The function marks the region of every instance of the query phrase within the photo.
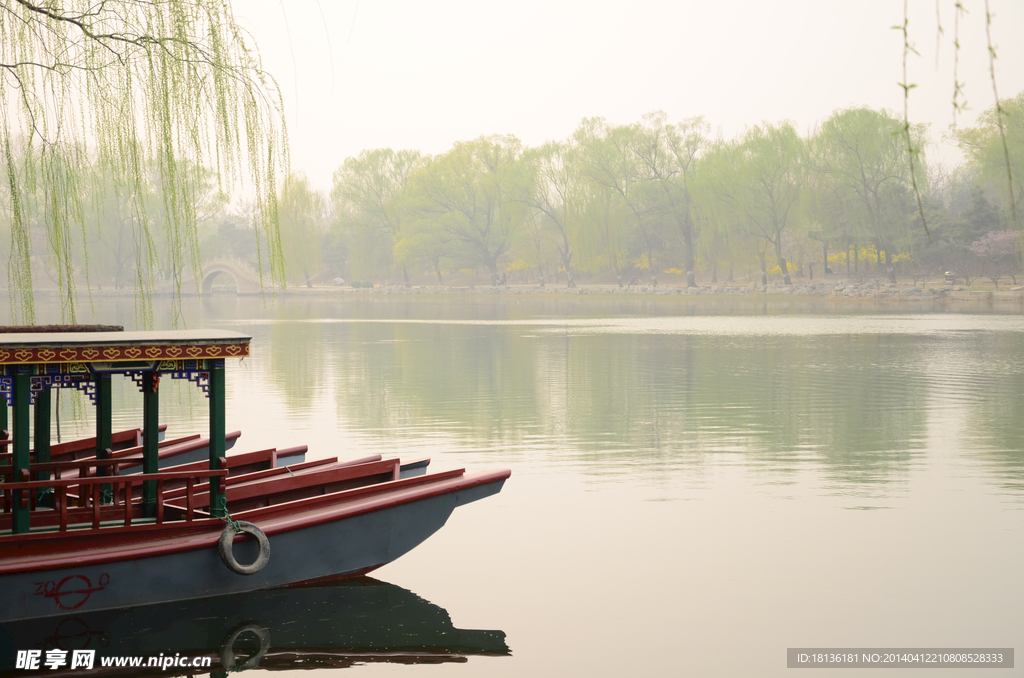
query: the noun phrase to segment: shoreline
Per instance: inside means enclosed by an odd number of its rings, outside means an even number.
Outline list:
[[[546,298],[591,297],[610,299],[644,299],[708,297],[718,299],[759,299],[801,297],[833,302],[944,302],[958,306],[965,304],[990,305],[994,303],[1017,306],[1024,305],[1024,287],[988,290],[975,290],[949,285],[880,284],[849,281],[809,281],[798,285],[708,284],[692,288],[676,285],[619,287],[615,284],[593,285],[583,284],[571,289],[561,285],[539,286],[535,284],[502,286],[390,285],[377,284],[372,287],[329,286],[321,285],[310,288],[299,286],[283,289],[268,288],[264,293],[238,293],[232,290],[216,290],[203,296],[256,296],[297,298],[302,297],[408,297],[412,296],[497,298],[520,297]],[[88,295],[95,297],[136,297],[134,290],[92,290]],[[35,294],[44,297],[58,296],[57,290],[36,290]],[[168,291],[159,289],[152,294],[154,298],[174,296]]]
[[[973,290],[953,286],[931,287],[908,284],[888,284],[810,282],[799,285],[737,285],[717,284],[688,288],[680,286],[635,286],[631,288],[620,288],[616,285],[580,285],[574,288],[530,285],[493,286],[428,286],[376,285],[372,288],[331,287],[291,288],[275,293],[289,295],[408,295],[527,296],[549,297],[558,296],[643,297],[688,297],[699,296],[751,298],[761,297],[805,296],[833,300],[862,300],[925,301],[938,300],[961,301],[1003,301],[1024,303],[1024,287],[994,290]]]

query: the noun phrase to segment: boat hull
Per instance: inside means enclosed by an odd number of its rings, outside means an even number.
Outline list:
[[[117,558],[104,562],[0,575],[0,621],[6,621],[92,611],[253,591],[318,580],[365,574],[402,556],[441,528],[456,507],[499,492],[504,481],[502,477],[489,482],[399,503],[335,519],[317,516],[316,512],[288,516],[287,525],[262,524],[270,542],[270,561],[257,575],[240,575],[227,568],[208,534],[189,538],[203,546],[149,557],[131,557],[131,545],[117,550]],[[248,563],[257,559],[257,544],[251,540],[234,544],[234,553],[239,562]]]

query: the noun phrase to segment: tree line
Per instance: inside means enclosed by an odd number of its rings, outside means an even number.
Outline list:
[[[509,134],[456,142],[449,151],[431,157],[415,150],[371,149],[342,161],[328,193],[318,192],[301,172],[287,176],[275,194],[280,243],[258,241],[257,206],[231,205],[211,170],[184,165],[176,192],[190,201],[199,227],[185,263],[170,235],[173,227],[158,171],[142,172],[141,180],[125,184],[98,164],[77,179],[90,187],[79,221],[84,237],[67,249],[78,276],[94,287],[140,287],[143,272],[179,285],[181,277],[198,274],[201,259],[233,256],[264,270],[269,250],[280,248],[289,285],[370,281],[412,284],[441,284],[482,275],[494,285],[509,281],[574,286],[581,280],[627,284],[628,279],[663,277],[687,285],[736,281],[791,284],[794,277],[815,278],[829,273],[883,279],[936,277],[949,270],[966,280],[1017,275],[1020,253],[1017,229],[1024,196],[1024,93],[1001,103],[1007,146],[1003,148],[993,110],[981,115],[976,125],[952,133],[967,161],[951,169],[920,156],[912,178],[903,121],[891,112],[866,108],[842,109],[803,135],[789,122],[758,124],[732,140],[716,137],[703,117],[674,122],[658,111],[633,124],[613,125],[600,118],[586,118],[568,138],[530,148]],[[53,232],[43,227],[45,204],[39,204],[32,234],[42,252]],[[60,267],[41,258],[33,264],[59,284]],[[927,129],[912,127],[911,140],[924,148]],[[913,178],[920,188],[923,211],[918,208]]]
[[[922,158],[910,171],[903,120],[889,111],[860,108],[841,109],[805,135],[788,122],[758,124],[734,139],[715,138],[703,117],[671,122],[663,112],[651,113],[634,124],[612,125],[600,118],[585,119],[568,139],[527,148],[515,136],[497,135],[457,143],[446,153],[430,157],[413,150],[373,149],[345,160],[336,172],[330,195],[319,199],[325,209],[320,234],[345,247],[352,276],[406,282],[430,279],[439,284],[463,271],[488,275],[494,285],[512,276],[542,283],[555,279],[571,287],[582,277],[612,280],[673,274],[688,285],[739,279],[790,284],[795,273],[809,278],[835,268],[885,278],[935,276],[953,268],[963,277],[1015,273],[1019,260],[1016,214],[1024,196],[1024,93],[1002,104],[1009,154],[1004,152],[992,110],[981,116],[977,125],[952,133],[967,162],[951,170]],[[315,258],[329,248],[309,248],[307,268],[326,266]],[[913,145],[925,147],[926,128],[911,128]],[[923,217],[914,192],[914,177],[922,193]],[[282,228],[288,231],[288,217],[282,211]]]

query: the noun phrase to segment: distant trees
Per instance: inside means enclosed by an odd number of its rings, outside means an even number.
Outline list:
[[[547,226],[555,236],[553,241],[567,279],[567,287],[576,287],[573,272],[574,241],[580,234],[580,218],[579,203],[583,196],[579,185],[581,180],[576,162],[578,148],[571,142],[549,142],[538,148],[525,150],[522,161],[523,171],[520,199],[532,213],[532,219],[542,227]]]
[[[307,178],[300,174],[293,174],[285,180],[279,199],[279,221],[287,278],[291,280],[301,279],[308,287],[312,287],[311,279],[320,272],[322,242],[325,220],[324,214],[325,204],[322,196],[311,187]]]
[[[905,142],[901,134],[903,122],[887,112],[863,108],[853,108],[835,112],[821,127],[814,140],[811,166],[829,186],[830,191],[842,213],[843,235],[857,243],[866,237],[874,241],[881,266],[885,266],[889,278],[895,281],[895,271],[889,261],[898,242],[906,242],[908,216],[912,210],[910,166],[906,157]],[[914,128],[915,146],[922,147],[922,128]]]
[[[1020,233],[1013,231],[990,231],[971,244],[970,250],[982,263],[981,271],[998,287],[998,282],[1001,277],[1010,276],[1015,284],[1020,252]]]
[[[450,151],[430,158],[410,150],[375,149],[346,160],[336,173],[331,195],[335,222],[357,264],[389,278],[400,271],[404,282],[424,273],[441,283],[456,271],[486,271],[494,284],[509,273],[545,280],[555,267],[567,286],[574,287],[579,276],[600,276],[623,285],[626,278],[672,272],[692,286],[728,270],[727,279],[759,270],[762,285],[772,277],[789,285],[795,273],[809,272],[825,247],[846,248],[851,274],[874,268],[873,276],[894,279],[899,271],[917,277],[982,262],[972,246],[988,233],[1005,230],[1010,205],[1004,182],[999,182],[1001,143],[995,144],[990,116],[956,136],[972,161],[952,174],[933,168],[917,162],[919,185],[932,187],[923,197],[932,232],[926,236],[918,218],[901,119],[889,112],[857,107],[834,112],[812,135],[801,136],[789,122],[756,125],[737,138],[712,140],[708,123],[699,117],[673,123],[657,111],[632,124],[612,125],[600,118],[584,119],[569,138],[526,149],[514,136],[491,136],[455,144]],[[1015,130],[1016,118],[1008,124],[1011,165],[1024,157],[1024,129]],[[998,266],[1016,270],[1017,256],[1003,253]],[[914,126],[910,133],[916,145],[923,145],[925,129]],[[1004,106],[1004,112],[1024,108],[1021,95]]]
[[[989,199],[990,193],[979,183],[977,167],[968,166],[932,186],[930,199],[926,203],[926,211],[931,227],[931,238],[926,237],[922,232],[912,231],[912,269],[920,275],[928,276],[941,275],[948,270],[968,283],[974,278],[984,276],[990,267],[971,250],[972,245],[988,233],[1004,231],[1006,215]],[[1007,262],[1008,267],[1019,270],[1018,262]]]
[[[742,242],[753,243],[760,266],[762,285],[767,283],[767,255],[770,250],[774,253],[784,284],[791,284],[784,246],[790,230],[801,221],[801,200],[806,187],[803,180],[805,144],[788,122],[777,126],[764,125],[753,128],[738,142],[717,144],[705,157],[698,167],[699,176],[695,184],[699,189],[697,205],[712,225],[717,238],[735,244]]]
[[[490,136],[462,142],[431,158],[415,150],[372,149],[340,163],[327,198],[300,175],[286,176],[288,157],[276,86],[267,77],[227,7],[194,0],[171,3],[110,2],[91,4],[76,0],[43,12],[29,3],[2,4],[5,64],[8,123],[0,134],[0,242],[9,243],[6,261],[9,292],[18,318],[33,319],[31,287],[45,273],[61,291],[65,318],[74,319],[76,281],[138,290],[140,315],[151,314],[148,292],[198,275],[201,254],[239,257],[269,271],[274,281],[309,285],[327,270],[363,278],[448,280],[484,272],[496,284],[508,274],[543,282],[553,277],[573,288],[584,277],[610,282],[671,272],[690,286],[718,281],[720,268],[766,285],[771,277],[788,284],[824,249],[852,248],[852,275],[872,263],[875,278],[906,273],[921,276],[954,269],[1016,272],[1020,248],[995,255],[997,234],[1024,226],[1024,93],[1003,101],[954,135],[969,160],[959,171],[943,172],[920,159],[914,176],[905,147],[924,148],[925,129],[909,128],[892,112],[856,107],[836,111],[811,134],[801,134],[788,122],[758,124],[733,139],[714,138],[702,117],[673,121],[657,110],[628,125],[588,117],[567,138],[528,148],[513,136]],[[223,191],[244,177],[250,202],[229,212]],[[913,196],[913,182],[925,187],[922,205],[932,232],[924,233]],[[118,28],[97,34],[96,25]]]
[[[499,281],[499,259],[509,251],[517,234],[522,229],[525,208],[519,199],[522,193],[517,165],[522,159],[522,147],[517,138],[510,136],[494,136],[458,143],[448,152],[435,158],[414,176],[410,190],[410,199],[425,228],[438,232],[439,237],[447,236],[453,245],[452,255],[472,265],[486,267],[494,285]]]
[[[804,188],[802,174],[805,169],[804,157],[805,149],[803,141],[789,122],[777,126],[767,125],[755,127],[749,131],[738,148],[736,172],[729,178],[736,186],[733,198],[745,229],[755,239],[763,240],[765,245],[773,248],[784,283],[790,285],[791,281],[783,247],[783,236],[798,222],[801,199]]]
[[[693,186],[699,157],[709,145],[710,126],[701,117],[691,118],[675,125],[665,125],[665,114],[659,113],[644,119],[652,123],[653,138],[641,157],[651,179],[655,185],[654,210],[666,228],[665,241],[676,244],[681,254],[681,261],[688,286],[695,287],[695,243],[697,236],[693,210]],[[712,266],[717,265],[717,261],[712,261]]]
[[[959,129],[955,135],[958,143],[979,173],[979,177],[1008,209],[1012,204],[1014,209],[1008,211],[1015,214],[1018,226],[1024,222],[1024,91],[1014,97],[1001,101],[1003,126],[1006,140],[1005,149],[1000,137],[995,106],[981,113],[976,127]]]
[[[363,151],[357,158],[348,158],[334,175],[334,185],[331,196],[339,213],[347,215],[350,226],[361,232],[364,255],[371,251],[380,251],[386,264],[392,261],[395,247],[401,238],[409,214],[404,193],[415,170],[419,167],[421,158],[419,152],[409,150],[376,149]],[[402,262],[402,273],[405,283],[409,282],[408,269]]]

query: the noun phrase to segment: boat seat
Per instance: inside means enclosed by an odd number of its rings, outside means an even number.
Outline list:
[[[358,487],[383,483],[398,478],[400,463],[396,458],[380,461],[349,465],[286,476],[279,476],[226,486],[225,491],[229,510],[240,511],[320,495],[330,494]],[[194,500],[194,507],[201,508],[209,506],[209,493],[197,493]]]

